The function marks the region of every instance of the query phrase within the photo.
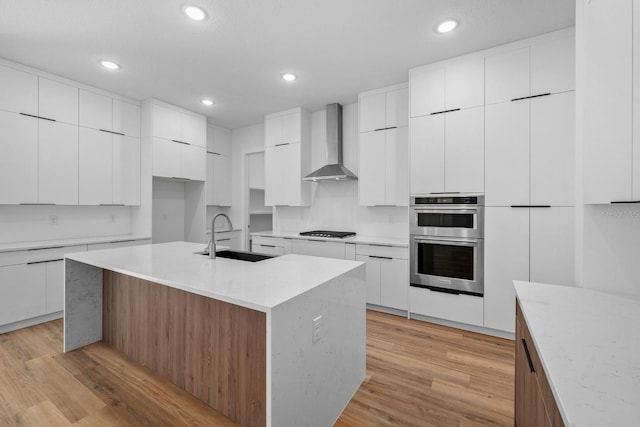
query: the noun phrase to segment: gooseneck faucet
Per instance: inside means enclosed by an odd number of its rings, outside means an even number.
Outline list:
[[[228,223],[228,231],[232,231],[233,227],[232,223],[229,217],[224,213],[220,212],[213,217],[211,225],[211,236],[208,247],[209,255],[209,259],[215,259],[216,257],[215,229],[215,222],[218,217],[221,216],[225,217]]]

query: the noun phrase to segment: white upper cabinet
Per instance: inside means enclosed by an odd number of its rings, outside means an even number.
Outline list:
[[[444,191],[445,163],[445,114],[420,116],[411,119],[410,135],[410,194],[422,194]]]
[[[485,60],[485,85],[486,97],[485,101],[486,105],[509,101],[518,98],[530,96],[530,78],[529,55],[529,47],[525,47],[509,51],[497,53],[487,56]]]
[[[360,128],[360,132],[366,132],[380,130],[388,128],[408,126],[408,89],[405,87],[394,88],[392,89],[385,89],[361,94],[359,98]]]
[[[67,205],[75,205],[79,204],[78,193],[79,154],[78,135],[78,127],[70,124],[54,122],[44,120],[38,120],[39,134],[38,165],[38,203],[49,203]]]
[[[574,256],[575,250],[574,215],[575,207],[553,207],[545,209],[531,208],[530,213],[530,282],[549,283],[567,286],[575,286],[575,263]]]
[[[141,155],[140,139],[128,136],[113,135],[112,140],[113,160],[112,158],[113,170],[113,203],[127,205],[140,205]]]
[[[39,77],[39,89],[38,93],[39,105],[39,110],[38,115],[42,117],[56,120],[61,122],[78,125],[79,103],[78,97],[79,93],[78,88],[48,79]]]
[[[265,116],[265,147],[294,143],[298,143],[302,141],[303,125],[303,116],[306,114],[299,108],[271,114]]]
[[[153,104],[153,136],[169,140],[176,142],[180,142],[205,148],[206,146],[206,117],[179,111],[162,105]]]
[[[484,192],[484,107],[476,107],[445,114],[445,128],[444,192]]]
[[[385,131],[386,141],[385,147],[386,153],[385,179],[386,205],[399,206],[408,206],[409,200],[409,183],[408,160],[409,150],[408,131],[407,127],[399,127],[396,129],[390,129]]]
[[[179,177],[182,173],[181,156],[182,158],[182,145],[162,138],[153,138],[153,146],[152,150],[153,162],[153,176],[157,176],[170,178]]]
[[[529,100],[514,102],[508,102],[486,106],[485,137],[485,206],[529,205],[529,122]]]
[[[32,74],[20,71],[0,65],[0,110],[29,114],[34,115],[38,115],[38,77]]]
[[[92,205],[113,204],[113,157],[112,134],[93,129],[85,128],[81,127],[79,131],[79,202],[83,205]]]
[[[546,93],[556,93],[575,90],[575,37],[571,36],[554,40],[537,43],[531,46],[530,51],[531,95]]]
[[[575,202],[575,92],[571,91],[548,96],[530,99],[530,123],[531,127],[530,142],[530,201],[532,205],[573,206]]]
[[[30,117],[20,115],[10,112],[0,111],[0,127],[2,131],[0,135],[0,145],[2,149],[2,155],[0,155],[0,204],[38,203],[38,120]]]
[[[206,181],[206,150],[201,147],[189,145],[182,145],[181,155],[180,159],[181,161],[181,173],[177,176],[191,180],[202,181]]]
[[[387,205],[386,190],[386,137],[385,132],[368,132],[360,134],[359,161],[359,201],[360,205],[368,206],[383,205]]]
[[[95,129],[111,131],[113,126],[113,113],[112,98],[107,96],[80,89],[79,98],[79,126]]]
[[[124,134],[124,135],[139,138],[140,136],[140,106],[116,99],[113,99],[112,111],[113,117],[113,124],[112,129],[114,132]]]
[[[410,70],[411,100],[411,117],[415,117],[455,109],[462,109],[484,105],[484,58],[480,56],[467,56],[437,63]]]
[[[640,4],[631,0],[624,0],[615,2],[597,1],[585,2],[583,31],[585,51],[582,67],[584,77],[582,98],[584,103],[584,151],[583,176],[584,202],[588,204],[640,200],[640,161],[638,157],[640,150],[640,80],[636,66],[640,65]]]
[[[207,128],[207,152],[218,154],[229,157],[231,156],[231,131],[221,127],[210,125]]]

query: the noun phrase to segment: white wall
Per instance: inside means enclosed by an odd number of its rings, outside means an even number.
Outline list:
[[[318,183],[312,184],[312,205],[308,207],[277,207],[274,221],[275,231],[303,231],[317,229],[330,229],[344,231],[354,231],[360,235],[394,237],[408,237],[408,209],[404,207],[362,207],[358,205],[358,181],[350,182]],[[358,176],[358,104],[343,105],[343,161],[346,167]],[[326,164],[326,111],[322,110],[312,113],[312,171]]]
[[[108,236],[129,234],[131,229],[131,207],[81,206],[16,206],[2,205],[0,209],[0,243],[22,242]]]

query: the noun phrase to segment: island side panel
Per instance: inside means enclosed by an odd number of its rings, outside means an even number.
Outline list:
[[[104,275],[104,341],[122,352],[133,360],[149,368],[200,399],[242,426],[266,426],[266,314],[264,313],[129,276],[105,270]]]
[[[270,396],[271,404],[269,426],[326,426],[333,425],[359,387],[366,375],[366,304],[365,267],[364,265],[331,280],[272,309],[270,316]],[[322,315],[320,322],[320,339],[313,343],[313,320]]]
[[[68,352],[92,343],[102,340],[102,314],[103,278],[102,269],[97,267],[78,262],[70,259],[65,259],[65,299],[64,322],[64,351]]]

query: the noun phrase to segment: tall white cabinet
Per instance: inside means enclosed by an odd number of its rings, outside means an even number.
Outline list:
[[[291,110],[265,115],[265,206],[306,206],[310,205],[311,189],[311,183],[302,180],[311,170],[311,122],[310,113],[302,108],[296,108]]]
[[[222,206],[231,206],[231,131],[227,129],[211,125],[207,125],[207,159],[206,200],[207,205]]]
[[[406,83],[359,94],[359,203],[363,206],[407,206],[409,197],[408,190],[408,91]]]

